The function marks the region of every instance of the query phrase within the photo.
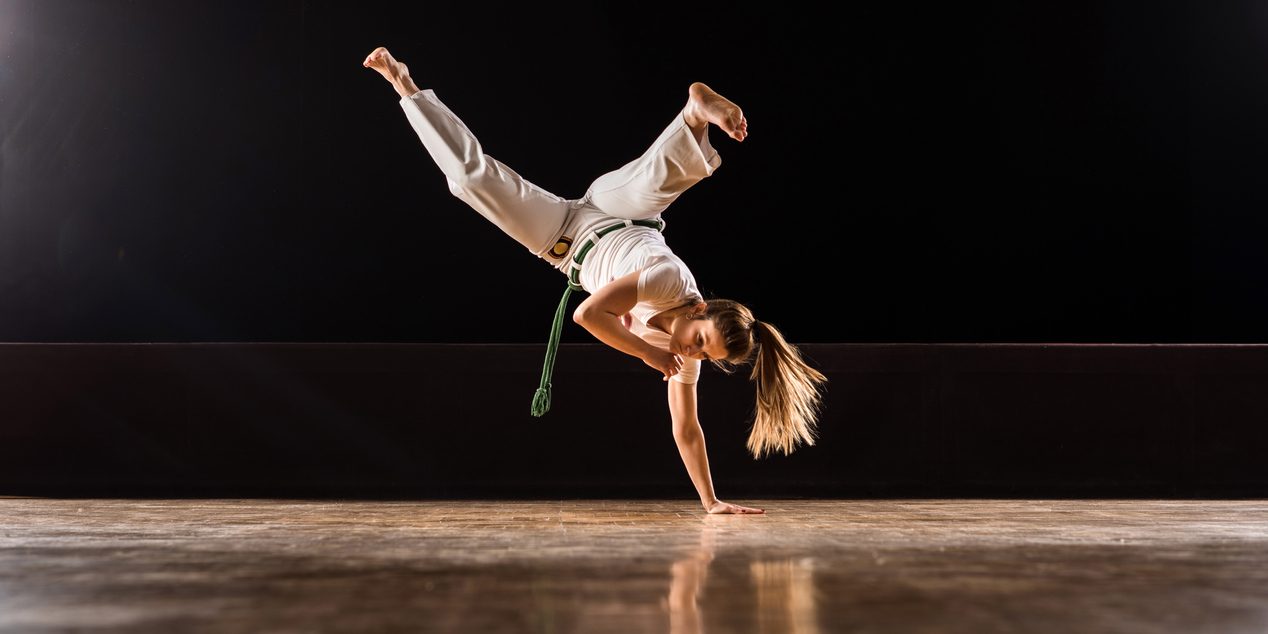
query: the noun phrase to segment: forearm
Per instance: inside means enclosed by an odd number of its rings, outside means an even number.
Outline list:
[[[705,438],[698,422],[694,422],[675,432],[675,440],[682,460],[706,510],[716,501],[709,468]]]
[[[609,346],[632,356],[642,359],[646,357],[648,353],[655,350],[653,346],[634,334],[624,326],[618,316],[602,311],[596,311],[588,314],[577,322],[598,339]]]

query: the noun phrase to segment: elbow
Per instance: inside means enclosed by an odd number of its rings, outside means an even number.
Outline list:
[[[606,315],[612,314],[599,306],[587,301],[581,304],[574,310],[572,318],[575,323],[589,328],[589,326],[597,323]]]
[[[682,424],[675,423],[673,427],[673,434],[675,441],[678,445],[690,445],[695,443],[703,438],[703,433],[698,422],[693,420]]]

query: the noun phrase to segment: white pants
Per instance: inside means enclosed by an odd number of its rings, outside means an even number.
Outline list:
[[[451,192],[539,257],[557,263],[566,255],[552,250],[563,235],[584,235],[590,225],[609,217],[629,219],[657,218],[682,192],[709,175],[720,165],[721,159],[710,145],[707,133],[698,141],[680,112],[641,157],[595,180],[581,199],[564,199],[531,183],[505,165],[484,153],[473,132],[428,89],[401,99],[400,104],[427,151],[446,176]]]

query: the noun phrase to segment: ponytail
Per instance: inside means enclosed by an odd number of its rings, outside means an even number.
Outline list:
[[[739,364],[752,360],[753,368],[750,379],[756,383],[755,417],[746,446],[756,460],[780,450],[788,456],[800,442],[812,446],[816,439],[816,423],[822,398],[821,387],[828,380],[823,374],[806,364],[797,348],[788,342],[773,325],[756,320],[748,308],[737,302],[725,299],[709,299],[703,318],[712,319],[729,353],[726,358],[711,361],[714,366],[726,373],[732,373]]]
[[[775,327],[767,323],[753,320],[752,329],[757,347],[750,379],[756,383],[756,408],[755,419],[746,446],[754,458],[760,458],[777,450],[788,456],[799,443],[814,445],[816,438],[816,424],[822,397],[820,386],[828,380],[823,374],[806,364],[797,348],[788,342]]]

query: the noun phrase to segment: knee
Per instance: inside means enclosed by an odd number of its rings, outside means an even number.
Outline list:
[[[450,189],[456,194],[460,192],[466,191],[472,186],[472,178],[469,171],[464,170],[460,172],[450,175],[449,179],[450,183]]]
[[[474,189],[478,189],[489,179],[489,174],[482,164],[466,164],[461,166],[461,169],[455,171],[450,176],[451,188],[456,190],[467,191]]]

